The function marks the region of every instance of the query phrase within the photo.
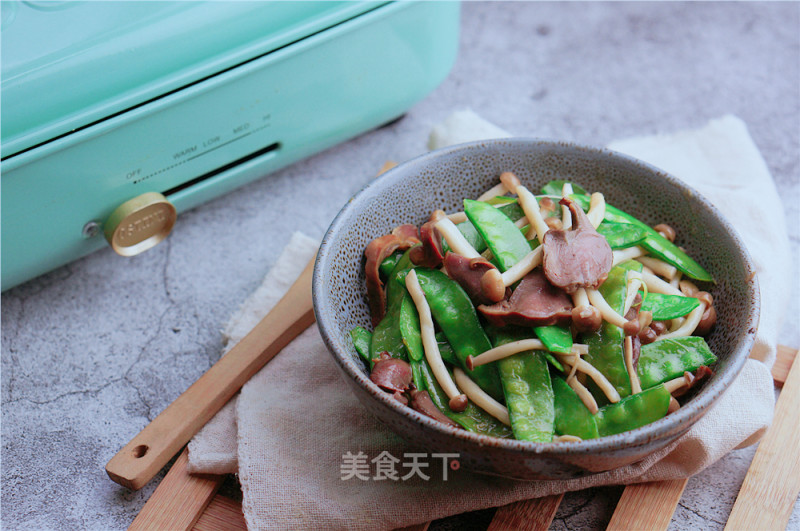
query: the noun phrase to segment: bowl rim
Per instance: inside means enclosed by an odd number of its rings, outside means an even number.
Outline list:
[[[513,137],[473,141],[445,147],[425,153],[404,162],[380,175],[361,188],[339,211],[323,237],[314,266],[312,286],[312,295],[314,310],[321,336],[329,352],[347,375],[382,404],[397,413],[413,420],[426,429],[483,447],[488,446],[521,453],[557,455],[584,455],[634,448],[647,445],[666,436],[683,434],[712,407],[740,373],[754,344],[760,316],[760,293],[757,275],[750,279],[751,310],[744,320],[750,325],[740,334],[731,354],[725,371],[704,387],[685,405],[676,412],[644,426],[614,435],[579,441],[537,442],[498,438],[471,432],[462,428],[446,425],[401,404],[371,381],[356,364],[350,353],[341,353],[327,327],[328,322],[323,309],[322,271],[332,251],[332,242],[342,228],[349,213],[361,203],[381,192],[385,187],[402,180],[408,169],[423,166],[432,159],[482,148],[511,144],[554,147],[607,157],[638,167],[663,179],[697,201],[710,212],[730,238],[747,271],[755,272],[756,268],[738,232],[710,201],[692,187],[670,174],[640,159],[606,148],[590,146],[573,142],[529,137]]]

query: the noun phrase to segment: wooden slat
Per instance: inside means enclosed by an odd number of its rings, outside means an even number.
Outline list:
[[[543,531],[548,530],[563,498],[564,493],[545,497],[520,501],[500,507],[495,514],[489,526],[487,531],[517,530],[536,531]]]
[[[777,354],[775,363],[772,369],[772,374],[776,387],[783,387],[793,362],[797,355],[798,350],[782,345],[778,345],[777,350]]]
[[[217,494],[209,504],[194,526],[192,531],[246,531],[247,527],[242,511],[242,507],[239,501],[220,494]]]
[[[687,483],[688,479],[650,482],[626,486],[609,523],[607,530],[628,530],[633,529],[666,530],[668,526]]]
[[[793,363],[777,402],[773,422],[759,445],[738,495],[725,529],[785,529],[800,491],[800,405],[800,363]]]
[[[188,449],[185,448],[128,529],[133,531],[154,530],[190,530],[206,508],[223,482],[226,476],[210,475],[190,475],[187,469],[188,463]]]

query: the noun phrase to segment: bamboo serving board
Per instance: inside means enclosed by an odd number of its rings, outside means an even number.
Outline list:
[[[776,387],[783,388],[776,406],[773,423],[759,445],[731,513],[726,529],[785,529],[800,489],[800,420],[796,413],[800,408],[800,363],[792,364],[799,351],[779,345],[777,360],[772,371]],[[179,529],[203,531],[234,531],[247,529],[240,501],[217,492],[226,476],[191,475],[186,471],[187,453],[185,449],[129,528],[134,530]],[[625,488],[608,525],[608,530],[639,529],[667,529],[688,479],[630,485]],[[549,528],[564,494],[517,502],[498,508],[488,528],[492,531],[511,529],[544,530]],[[408,531],[425,531],[431,523],[404,528]]]

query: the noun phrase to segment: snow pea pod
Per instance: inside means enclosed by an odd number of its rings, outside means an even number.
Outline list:
[[[631,394],[630,379],[625,365],[623,347],[624,333],[621,328],[604,320],[598,332],[585,334],[585,341],[589,346],[589,353],[584,358],[602,373],[616,389],[622,398]],[[623,310],[627,291],[626,284],[626,274],[628,270],[641,271],[642,265],[635,261],[629,261],[618,265],[611,269],[605,282],[600,286],[599,290],[612,309],[621,314]],[[589,387],[598,402],[603,403],[607,402],[605,395],[595,386],[594,382],[590,382]]]
[[[402,302],[407,293],[405,287],[397,282],[397,277],[413,267],[407,250],[395,266],[386,282],[387,307],[385,316],[374,330],[370,347],[370,369],[372,365],[372,360],[377,359],[382,352],[386,352],[392,357],[407,360],[408,356],[399,324],[399,318]]]
[[[526,351],[497,361],[498,370],[500,375],[513,432],[516,439],[538,442],[552,442],[554,426],[554,398],[548,366],[542,352]],[[499,346],[516,340],[517,338],[500,332],[494,346]]]
[[[639,244],[652,255],[672,265],[690,277],[697,280],[713,282],[713,277],[702,267],[676,245],[662,236],[650,227],[636,218],[606,203],[605,215],[604,220],[616,223],[628,223],[643,228],[647,233],[647,237]],[[591,198],[587,195],[576,194],[569,197],[578,202],[584,210],[588,210]]]
[[[379,267],[380,274],[385,277],[389,276],[396,265],[403,255],[403,252],[400,252],[392,254],[383,260]]]
[[[449,418],[467,430],[476,433],[503,438],[513,438],[512,430],[471,402],[467,406],[462,412],[455,412],[449,408],[449,399],[435,378],[426,360],[418,362],[424,384],[435,406]]]
[[[411,360],[420,361],[424,356],[424,349],[422,343],[419,316],[416,307],[410,294],[405,294],[402,301],[398,318],[398,324],[401,334],[403,343],[406,348]]]
[[[492,348],[491,344],[478,319],[476,311],[469,297],[459,284],[440,271],[420,268],[416,270],[418,279],[431,311],[432,316],[441,329],[455,352],[459,364],[482,389],[498,400],[502,399],[502,390],[496,368],[492,365],[480,366],[469,372],[466,363],[467,356],[476,356]]]
[[[641,347],[637,371],[642,388],[646,389],[667,381],[681,376],[686,372],[693,372],[703,365],[708,366],[716,362],[717,358],[711,351],[704,339],[698,336],[686,336],[659,340]]]
[[[599,434],[601,437],[629,431],[653,422],[664,417],[667,413],[671,397],[669,392],[663,385],[659,385],[622,399],[620,402],[605,406],[599,410],[595,417]]]
[[[563,353],[567,354],[571,353],[573,342],[572,334],[568,326],[559,326],[554,325],[550,326],[540,326],[534,327],[535,334],[550,351]]]
[[[585,440],[599,437],[596,419],[571,387],[561,377],[555,377],[551,380],[554,394],[554,405],[555,411],[554,430],[557,435],[573,435]]]
[[[649,293],[645,296],[643,293],[643,298],[641,311],[651,311],[653,320],[662,321],[684,316],[696,308],[700,303],[699,299],[692,297],[686,297],[675,295],[653,293]]]
[[[468,218],[482,237],[491,251],[498,264],[501,271],[506,271],[532,250],[530,244],[511,219],[501,211],[486,203],[465,199],[464,204],[465,212]]]
[[[648,236],[647,232],[642,228],[636,225],[629,223],[617,223],[604,221],[597,227],[597,232],[606,238],[612,250],[628,248],[642,243]]]
[[[349,331],[350,336],[356,350],[359,355],[364,361],[369,362],[370,360],[370,345],[372,338],[372,333],[362,327],[358,326]]]
[[[437,332],[435,335],[437,343],[441,356],[444,361],[453,365],[459,365],[459,363],[454,350],[447,340],[445,336],[442,332]]]

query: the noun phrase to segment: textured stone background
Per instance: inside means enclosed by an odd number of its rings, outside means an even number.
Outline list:
[[[4,528],[127,528],[158,482],[132,493],[107,479],[103,467],[110,457],[219,358],[221,325],[261,280],[295,229],[319,238],[342,204],[370,179],[387,158],[402,161],[423,152],[429,129],[454,110],[468,107],[512,133],[603,145],[616,138],[697,127],[728,112],[743,118],[775,177],[792,237],[795,272],[786,285],[795,295],[781,341],[795,348],[800,346],[798,279],[800,156],[800,3],[641,3],[496,4],[464,3],[460,55],[448,79],[400,121],[337,146],[185,214],[166,243],[136,258],[122,259],[107,249],[2,294],[2,516]],[[676,529],[722,529],[755,450],[739,450],[690,480],[670,527]],[[567,495],[552,526],[557,529],[604,528],[622,488],[601,488]],[[493,512],[437,523],[440,529],[484,526]],[[797,506],[789,528],[800,528]],[[780,205],[776,205],[776,221],[781,222]]]

